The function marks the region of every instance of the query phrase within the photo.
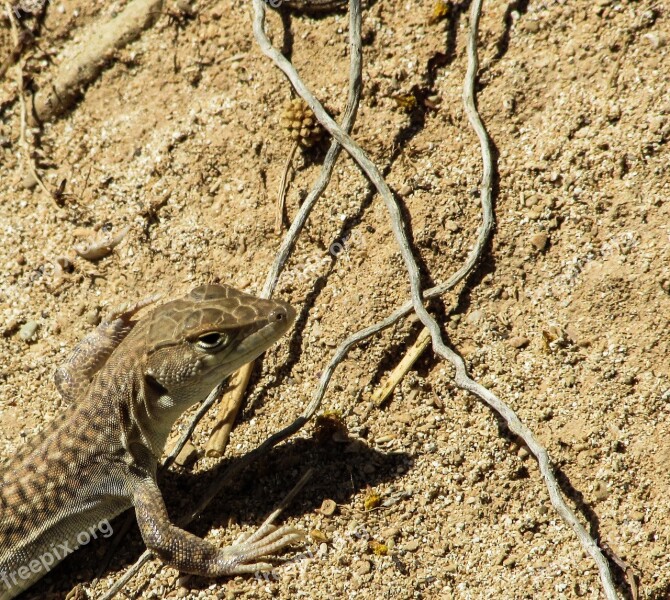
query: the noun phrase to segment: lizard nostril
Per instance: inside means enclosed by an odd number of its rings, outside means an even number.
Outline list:
[[[270,313],[269,318],[269,322],[281,322],[287,320],[287,313],[286,309],[282,308],[276,308]]]

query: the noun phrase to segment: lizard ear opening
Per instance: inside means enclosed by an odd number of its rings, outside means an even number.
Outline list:
[[[168,390],[161,384],[158,381],[152,374],[146,374],[145,379],[148,385],[159,395],[168,395]]]

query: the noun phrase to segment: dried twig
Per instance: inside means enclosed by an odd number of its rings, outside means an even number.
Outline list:
[[[409,275],[413,308],[421,321],[431,332],[434,352],[452,364],[455,370],[455,383],[462,389],[471,392],[502,416],[511,431],[523,439],[536,459],[548,490],[552,504],[564,521],[569,524],[585,549],[592,557],[598,568],[605,593],[609,600],[618,598],[607,561],[596,543],[590,536],[575,514],[568,506],[563,498],[546,450],[518,417],[515,412],[486,388],[469,377],[462,358],[444,343],[439,326],[423,305],[419,269],[413,256],[406,233],[402,214],[396,200],[377,167],[352,139],[346,134],[328,114],[299,77],[293,66],[271,43],[265,32],[265,6],[263,0],[253,0],[255,9],[254,34],[261,49],[287,76],[300,96],[306,101],[320,122],[347,151],[374,184],[382,198],[391,218],[392,229]],[[476,77],[478,62],[476,51],[477,33],[482,0],[474,0],[471,9],[471,34],[468,41],[469,77]],[[488,139],[485,145],[488,152]]]
[[[288,180],[288,174],[292,165],[292,161],[296,151],[299,146],[299,142],[297,139],[292,146],[286,161],[279,189],[277,203],[277,210],[275,228],[275,233],[280,234],[283,228],[285,204]]]
[[[414,363],[428,346],[431,339],[429,330],[423,328],[414,343],[407,351],[404,356],[391,373],[384,384],[376,390],[372,396],[371,401],[377,406],[381,406],[411,368]]]
[[[0,78],[4,77],[5,74],[8,69],[18,62],[25,48],[29,46],[34,40],[32,33],[29,30],[23,29],[19,35],[14,47],[10,52],[6,59],[0,65]]]
[[[639,600],[640,596],[639,583],[639,576],[636,570],[636,568],[616,553],[609,544],[605,542],[601,542],[601,546],[604,552],[621,570],[629,586],[632,600]]]
[[[227,382],[228,388],[219,403],[219,409],[214,426],[212,428],[205,450],[207,457],[221,457],[224,453],[247,386],[252,372],[255,361],[251,361],[231,375]]]
[[[279,276],[294,246],[296,240],[314,206],[328,185],[336,162],[342,148],[337,140],[333,139],[325,158],[319,177],[307,197],[303,202],[280,246],[272,266],[268,274],[261,294],[262,298],[269,298],[275,289]],[[360,99],[362,84],[361,16],[360,1],[350,0],[349,5],[349,24],[350,60],[348,96],[341,127],[343,131],[350,132],[356,119]]]
[[[328,185],[338,157],[341,151],[341,145],[333,139],[324,160],[320,175],[307,197],[302,204],[281,244],[265,282],[262,292],[261,297],[267,298],[271,297],[279,277],[292,250],[296,240],[314,206]],[[360,100],[362,85],[362,55],[361,32],[361,15],[360,2],[350,1],[349,16],[350,62],[348,96],[341,127],[345,132],[350,132],[353,127],[356,117]],[[240,402],[244,391],[240,391]],[[224,474],[224,481],[228,480]]]
[[[47,188],[35,167],[26,134],[27,110],[24,94],[24,86],[23,71],[20,58],[15,62],[17,85],[17,91],[20,103],[20,136],[19,141],[21,149],[24,154],[27,167],[30,174],[33,178],[40,189],[50,198],[55,201],[54,197],[50,190]],[[5,7],[11,26],[13,41],[17,48],[20,44],[21,36],[15,18],[14,14],[9,3],[5,2]]]
[[[271,296],[279,276],[299,233],[314,205],[327,186],[341,148],[334,139],[325,158],[320,176],[302,205],[283,240],[266,280],[261,296],[266,298]],[[351,56],[350,63],[349,90],[342,128],[350,131],[354,123],[360,99],[362,58],[361,53],[361,23],[360,0],[349,0],[350,18],[349,23]],[[292,424],[269,438],[260,446],[243,457],[239,458],[223,475],[212,484],[196,509],[188,519],[193,519],[201,513],[226,484],[249,465],[276,445],[296,432],[310,419],[316,409],[315,405],[311,413],[307,411]]]
[[[96,79],[105,67],[112,52],[121,48],[138,37],[143,30],[151,26],[161,12],[163,0],[133,0],[113,20],[101,25],[96,22],[82,45],[82,50],[72,58],[62,63],[49,86],[35,95],[35,114],[42,121],[47,121],[60,115],[74,103],[83,89]]]

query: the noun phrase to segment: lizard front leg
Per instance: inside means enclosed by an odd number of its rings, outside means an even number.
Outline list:
[[[258,561],[263,557],[279,552],[287,546],[303,538],[300,532],[290,527],[283,527],[270,531],[266,526],[250,537],[225,548],[220,548],[200,538],[177,527],[170,522],[161,493],[154,481],[150,479],[144,479],[137,486],[134,496],[136,514],[141,534],[147,547],[166,563],[182,572],[211,577],[250,573],[273,568],[270,563]]]
[[[130,319],[141,309],[155,302],[159,296],[153,296],[131,305],[124,305],[114,310],[107,319],[101,322],[96,329],[84,337],[75,347],[65,363],[56,370],[54,377],[55,384],[63,399],[68,403],[76,399],[78,395],[86,389],[95,373],[100,370],[114,350],[133,328],[134,322]]]

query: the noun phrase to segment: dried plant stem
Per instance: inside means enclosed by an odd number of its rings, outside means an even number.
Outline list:
[[[277,201],[277,210],[275,228],[276,234],[281,234],[283,226],[286,196],[288,184],[288,175],[291,168],[294,155],[299,145],[299,141],[297,139],[292,146],[286,161],[279,189]]]
[[[408,372],[419,357],[428,346],[431,340],[430,332],[425,327],[420,333],[414,343],[407,351],[401,360],[396,366],[382,386],[379,387],[372,396],[371,401],[377,406],[381,406]]]
[[[81,47],[81,51],[71,58],[63,62],[57,70],[50,85],[39,91],[35,97],[35,112],[38,119],[48,121],[55,119],[71,107],[80,96],[82,90],[96,79],[108,63],[109,57],[115,50],[119,50],[138,37],[142,32],[153,24],[161,13],[164,0],[131,0],[117,16],[106,23],[95,23],[89,31],[87,37]]]
[[[228,388],[221,399],[217,416],[205,449],[207,457],[221,457],[224,453],[247,386],[254,366],[253,360],[231,375],[228,381]]]
[[[592,557],[598,568],[605,593],[609,600],[618,598],[607,561],[599,548],[563,498],[547,453],[531,431],[521,422],[514,411],[487,389],[470,378],[462,358],[444,343],[439,326],[423,305],[419,269],[414,258],[406,233],[401,211],[396,200],[377,167],[362,150],[337,124],[328,114],[299,77],[292,64],[272,45],[265,32],[265,6],[262,0],[253,0],[255,9],[254,34],[261,49],[287,76],[300,96],[306,101],[319,121],[348,152],[376,187],[384,202],[390,217],[393,233],[409,275],[413,308],[419,318],[431,334],[434,352],[452,364],[455,370],[454,382],[461,388],[474,394],[501,415],[512,432],[522,438],[536,459],[548,490],[552,504],[564,521],[570,525],[585,549]],[[471,11],[471,33],[468,44],[469,67],[476,73],[478,66],[476,51],[478,25],[481,9],[481,0],[473,0]]]
[[[266,298],[271,297],[279,277],[294,246],[296,240],[314,206],[329,183],[333,170],[342,148],[337,140],[333,139],[325,158],[319,177],[307,197],[303,202],[280,246],[272,266],[266,278],[261,297]],[[348,95],[346,107],[343,115],[341,129],[346,132],[350,132],[355,122],[361,95],[362,83],[361,7],[359,1],[349,0],[349,34],[350,58]]]
[[[30,147],[26,134],[27,110],[23,87],[23,71],[20,57],[19,56],[14,64],[16,71],[17,91],[20,104],[20,147],[24,155],[26,165],[30,174],[38,186],[51,200],[55,202],[54,196],[46,186],[37,171],[34,164]],[[19,47],[21,44],[19,31],[14,14],[9,3],[5,1],[5,7],[11,26],[13,40],[15,47]]]
[[[261,296],[266,298],[271,296],[281,272],[299,234],[314,205],[325,189],[329,181],[341,147],[334,139],[325,158],[320,176],[302,205],[283,240],[266,280]],[[362,83],[361,18],[360,0],[349,0],[350,63],[349,86],[347,105],[344,112],[342,129],[350,131],[354,124],[360,99]],[[204,511],[207,506],[223,487],[249,465],[272,448],[298,431],[311,417],[317,408],[313,399],[309,406],[315,405],[308,417],[303,415],[286,428],[273,435],[260,446],[235,462],[210,487],[189,519],[193,519]]]

